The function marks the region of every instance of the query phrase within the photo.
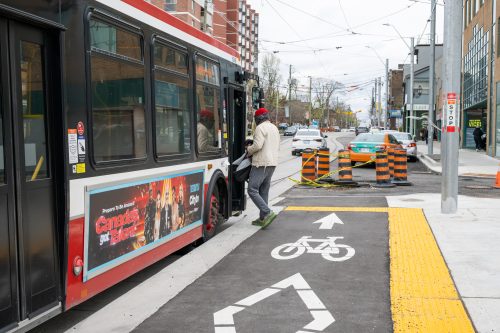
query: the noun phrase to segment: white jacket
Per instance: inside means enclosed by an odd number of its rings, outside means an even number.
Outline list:
[[[247,148],[247,152],[252,158],[252,165],[257,167],[266,166],[278,166],[278,155],[280,143],[280,135],[277,127],[268,121],[265,121],[256,127],[253,139],[253,144]]]

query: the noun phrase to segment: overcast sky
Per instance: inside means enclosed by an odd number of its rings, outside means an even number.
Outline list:
[[[288,77],[288,65],[293,65],[293,77],[298,78],[304,90],[308,89],[308,77],[333,79],[341,82],[352,91],[339,95],[340,99],[351,105],[353,110],[364,110],[361,117],[367,117],[374,77],[384,76],[384,60],[389,58],[389,68],[397,68],[398,64],[409,63],[408,49],[393,27],[382,25],[386,23],[392,24],[403,37],[413,37],[422,44],[429,44],[430,25],[428,21],[431,10],[430,0],[282,0],[246,0],[260,15],[259,39],[260,59],[267,53],[274,53],[281,61],[282,82],[286,86]],[[439,0],[437,8],[436,42],[442,43],[443,29],[443,0]]]

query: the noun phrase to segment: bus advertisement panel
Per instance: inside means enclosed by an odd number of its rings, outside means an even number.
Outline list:
[[[87,212],[85,226],[85,243],[84,282],[126,261],[169,241],[169,240],[202,224],[203,182],[204,170],[193,170],[184,173],[165,176],[128,183],[87,190],[86,201]]]

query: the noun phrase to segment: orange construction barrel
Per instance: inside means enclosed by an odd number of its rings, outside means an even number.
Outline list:
[[[394,176],[393,183],[399,186],[409,186],[413,184],[407,180],[407,153],[405,149],[399,148],[394,149],[395,156],[394,169]]]
[[[316,152],[311,149],[305,149],[302,153],[302,180],[305,181],[314,181],[316,178],[315,154],[315,153]]]
[[[384,188],[395,187],[396,185],[391,183],[388,158],[388,153],[384,150],[378,150],[376,153],[376,184],[373,186],[379,188]]]

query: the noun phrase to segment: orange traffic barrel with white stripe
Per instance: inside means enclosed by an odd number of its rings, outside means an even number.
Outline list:
[[[311,149],[305,149],[302,153],[302,180],[305,181],[309,180],[310,181],[314,181],[316,178],[316,164],[315,153],[316,152]]]
[[[394,149],[394,176],[393,183],[399,186],[409,186],[413,184],[407,180],[407,153],[405,149],[399,148]]]
[[[330,158],[329,149],[327,148],[320,148],[317,154],[317,174],[318,180],[320,177],[323,181],[324,180],[330,172]]]
[[[394,177],[394,169],[395,155],[394,148],[391,147],[387,149],[388,156],[389,170],[390,178],[393,179]]]
[[[373,186],[379,188],[395,187],[396,185],[391,183],[390,176],[388,154],[385,150],[378,150],[376,153],[376,184]]]
[[[349,150],[339,150],[338,157],[338,166],[339,170],[338,175],[338,180],[334,183],[340,185],[345,185],[354,186],[359,185],[353,181],[352,170],[351,159]]]
[[[495,184],[496,185],[492,186],[498,189],[500,189],[500,165],[499,163],[499,167],[496,174],[496,179]]]

